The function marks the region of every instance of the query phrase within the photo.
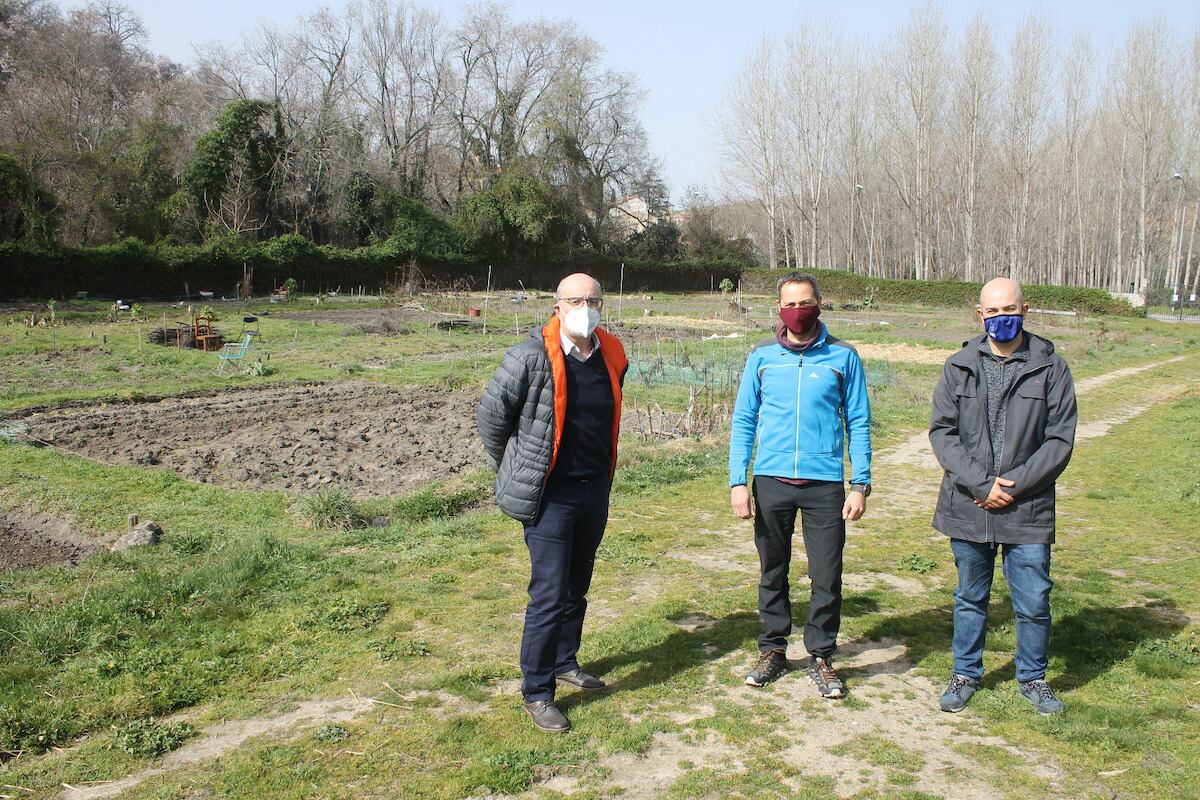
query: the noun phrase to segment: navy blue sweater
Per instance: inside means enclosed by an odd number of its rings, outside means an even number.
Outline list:
[[[562,438],[552,477],[578,480],[607,479],[611,470],[613,407],[612,385],[603,359],[603,351],[597,351],[583,363],[573,356],[566,356],[567,404]]]

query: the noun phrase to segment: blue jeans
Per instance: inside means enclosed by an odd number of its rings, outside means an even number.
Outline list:
[[[1003,572],[1008,584],[1016,621],[1016,679],[1021,682],[1045,678],[1047,655],[1051,628],[1050,597],[1052,582],[1049,574],[1051,549],[1049,544],[1007,544],[981,543],[950,539],[959,579],[954,598],[952,649],[955,673],[978,680],[983,676],[983,656],[987,623],[987,614],[997,549],[1002,549]]]
[[[520,663],[523,675],[522,691],[526,702],[554,699],[556,675],[579,668],[577,658],[587,606],[586,596],[590,586],[597,551],[606,526],[611,485],[606,478],[586,482],[551,479],[546,487],[539,516],[532,525],[525,525],[525,538],[531,558],[531,575],[528,589],[530,601],[527,607],[520,654]]]

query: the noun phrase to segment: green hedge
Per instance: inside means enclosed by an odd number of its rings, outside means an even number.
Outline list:
[[[83,290],[96,297],[167,298],[205,290],[232,297],[243,276],[243,264],[253,268],[254,292],[262,295],[294,277],[307,292],[364,287],[370,292],[404,282],[413,274],[433,285],[483,289],[487,282],[488,264],[442,261],[413,255],[394,241],[354,249],[315,245],[298,235],[287,235],[260,243],[247,243],[232,238],[199,245],[146,244],[136,239],[90,248],[0,243],[0,298],[67,298]],[[981,284],[950,281],[920,281],[871,278],[846,271],[813,270],[826,296],[844,301],[874,301],[949,307],[971,306],[976,302]],[[771,292],[781,270],[747,269],[735,262],[644,262],[625,260],[623,285],[626,291],[709,291],[728,278],[749,290]],[[495,265],[492,270],[492,287],[552,290],[565,274],[585,270],[599,279],[610,294],[621,286],[622,260],[585,254],[531,263]],[[1032,285],[1025,287],[1027,301],[1034,307],[1130,316],[1137,312],[1126,302],[1097,289]]]
[[[83,290],[96,297],[167,298],[205,290],[232,297],[243,276],[243,265],[253,268],[253,289],[259,295],[294,277],[308,293],[339,288],[345,291],[361,286],[370,291],[403,283],[414,275],[428,284],[483,289],[487,282],[488,264],[454,263],[416,257],[390,242],[354,249],[315,245],[299,235],[288,235],[260,243],[220,240],[203,245],[146,244],[136,239],[90,248],[0,243],[0,298],[67,298]],[[736,280],[741,272],[736,264],[685,262],[660,264],[625,262],[624,283],[626,290],[702,291],[717,285],[726,277]],[[492,271],[492,287],[553,289],[565,274],[584,270],[596,276],[612,292],[621,284],[621,261],[597,257],[544,263],[496,265]]]
[[[224,239],[203,245],[145,244],[135,239],[92,248],[40,247],[9,243],[0,244],[0,297],[69,297],[83,290],[95,296],[124,296],[134,298],[174,297],[203,290],[232,296],[243,277],[243,265],[253,268],[253,287],[258,294],[269,291],[293,276],[310,291],[363,285],[373,289],[395,281],[408,260],[385,245],[351,250],[313,245],[300,236],[287,236],[257,245]]]
[[[977,303],[982,283],[951,281],[924,281],[875,278],[845,271],[809,270],[818,280],[823,296],[846,302],[862,302],[872,297],[875,302],[915,304],[942,307],[972,307]],[[1032,307],[1059,310],[1071,310],[1095,314],[1135,316],[1137,311],[1126,301],[1112,297],[1108,292],[1100,289],[1066,286],[1024,285],[1025,299]],[[773,292],[775,283],[783,271],[755,269],[743,271],[742,284],[744,290]]]

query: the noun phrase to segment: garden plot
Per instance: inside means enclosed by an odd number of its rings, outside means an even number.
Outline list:
[[[168,398],[153,402],[103,405],[35,413],[26,419],[32,436],[72,452],[108,463],[169,469],[188,479],[238,488],[307,491],[329,485],[337,485],[359,495],[394,494],[484,466],[483,450],[474,429],[474,408],[479,394],[421,386],[398,388],[363,382],[328,385],[305,385],[248,390],[197,398]]]

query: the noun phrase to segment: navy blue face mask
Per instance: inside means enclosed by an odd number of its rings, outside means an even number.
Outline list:
[[[1015,314],[993,316],[984,320],[986,332],[991,338],[1000,343],[1007,343],[1012,341],[1020,334],[1023,324],[1023,316]]]

